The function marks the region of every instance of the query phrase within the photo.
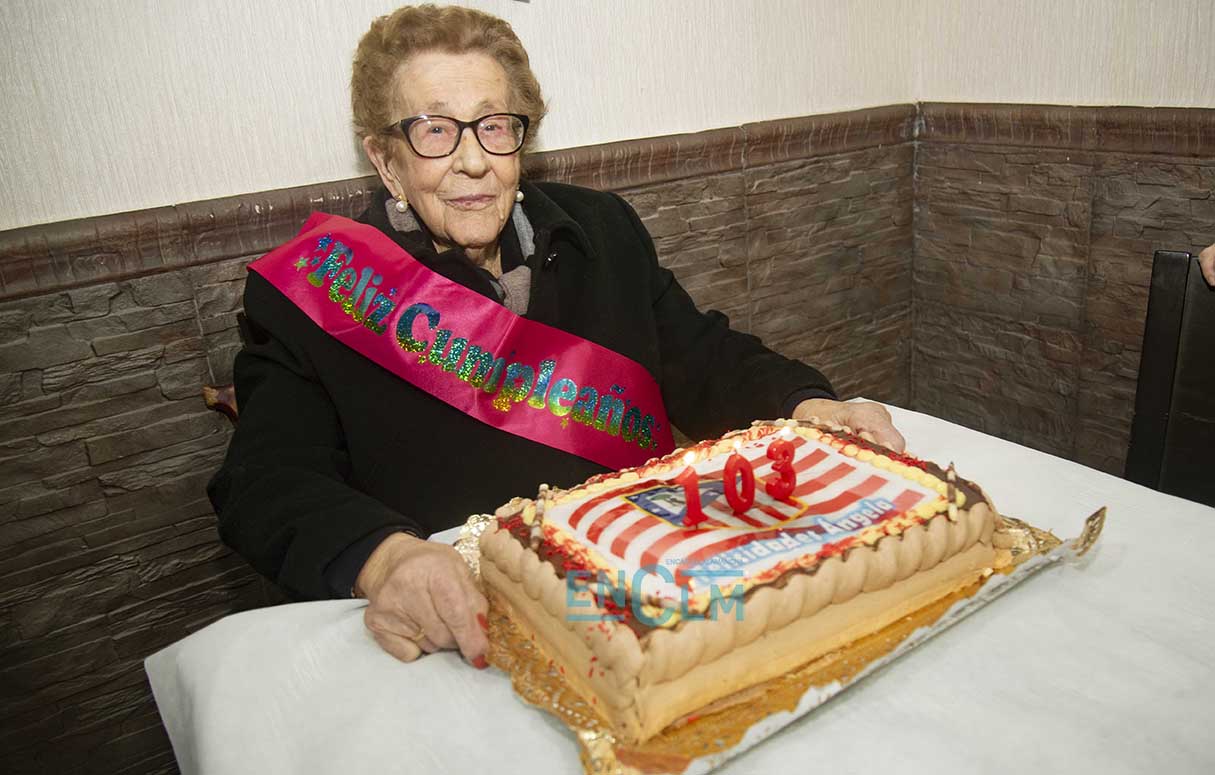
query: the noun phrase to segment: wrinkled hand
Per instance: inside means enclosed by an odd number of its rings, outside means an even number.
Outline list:
[[[825,399],[809,399],[798,404],[793,413],[794,419],[807,420],[813,417],[824,423],[847,426],[861,436],[898,452],[905,451],[905,439],[894,427],[890,414],[882,405],[870,402],[847,403]]]
[[[1215,244],[1203,249],[1199,255],[1199,260],[1203,276],[1208,284],[1215,287]]]
[[[364,616],[365,625],[383,649],[402,661],[412,661],[424,653],[457,648],[469,663],[480,669],[487,667],[485,655],[488,648],[486,619],[487,601],[477,588],[467,564],[452,547],[423,540],[404,533],[397,533],[384,540],[369,557],[358,577],[355,588],[356,594],[369,600]]]

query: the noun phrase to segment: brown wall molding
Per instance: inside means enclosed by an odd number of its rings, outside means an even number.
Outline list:
[[[806,159],[914,140],[916,105],[902,104],[806,117],[780,119],[694,133],[641,139],[539,153],[530,159],[526,169],[531,178],[611,190],[629,188],[730,171],[783,161]]]
[[[745,136],[740,128],[725,128],[696,133],[665,136],[624,141],[537,153],[527,160],[526,175],[531,179],[585,186],[602,190],[616,190],[740,169],[743,165]]]
[[[918,141],[1005,145],[1181,156],[1215,156],[1215,109],[1195,108],[1094,107],[964,103],[921,103]]]
[[[373,175],[359,178],[0,231],[0,300],[15,299],[262,253],[290,238],[311,211],[320,210],[352,217],[365,208],[379,182]],[[774,162],[814,157],[911,140],[915,117],[915,105],[896,105],[819,116],[777,120],[696,133],[639,139],[534,154],[526,163],[526,174],[533,179],[617,190],[709,175]]]
[[[917,110],[915,104],[900,104],[852,111],[747,124],[741,127],[746,134],[746,166],[751,167],[778,162],[809,158],[913,141]]]
[[[325,183],[26,227],[0,232],[0,301],[114,281],[265,252],[290,238],[311,211],[321,210],[347,216],[356,215],[365,208],[379,181],[372,176]]]

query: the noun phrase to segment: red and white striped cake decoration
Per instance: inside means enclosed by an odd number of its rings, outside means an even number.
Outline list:
[[[783,430],[793,445],[796,486],[790,499],[776,500],[765,491],[765,481],[775,477],[766,451],[782,430],[778,425],[760,425],[736,435],[739,453],[751,464],[756,482],[754,504],[742,514],[735,514],[724,495],[723,469],[733,450],[730,439],[696,449],[692,465],[698,477],[705,520],[692,529],[682,525],[685,514],[684,488],[673,480],[687,467],[677,454],[632,475],[610,477],[557,496],[544,510],[545,533],[562,542],[571,541],[588,550],[589,558],[614,582],[621,577],[635,593],[638,582],[646,603],[672,608],[687,598],[695,601],[712,584],[728,587],[740,583],[747,587],[782,569],[811,564],[825,549],[872,534],[893,519],[910,515],[923,519],[945,509],[945,484],[929,473],[809,428]]]

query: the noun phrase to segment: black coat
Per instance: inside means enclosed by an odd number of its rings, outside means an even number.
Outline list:
[[[426,394],[331,338],[257,273],[249,273],[244,298],[248,340],[234,363],[240,421],[223,465],[208,487],[223,540],[295,598],[346,596],[360,567],[376,544],[395,529],[422,536],[461,524],[471,514],[491,511],[514,496],[534,494],[540,482],[567,487],[605,469],[584,459],[493,428]],[[533,276],[527,317],[571,332],[638,361],[658,379],[670,421],[691,438],[709,438],[757,419],[788,415],[799,399],[832,395],[828,380],[815,369],[769,351],[755,337],[731,331],[723,315],[699,312],[669,271],[658,265],[653,244],[636,214],[619,196],[564,185],[523,183],[525,210],[535,230],[535,253],[526,259]],[[422,233],[401,234],[390,226],[380,200],[359,219],[380,228],[433,270],[497,300],[489,277],[458,250],[437,255]],[[503,246],[518,244],[510,225]]]

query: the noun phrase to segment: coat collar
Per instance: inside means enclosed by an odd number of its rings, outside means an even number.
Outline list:
[[[520,180],[520,189],[524,194],[524,210],[537,234],[536,245],[548,244],[553,236],[561,234],[574,241],[588,258],[593,255],[590,242],[582,228],[568,213],[539,187],[526,180]]]

